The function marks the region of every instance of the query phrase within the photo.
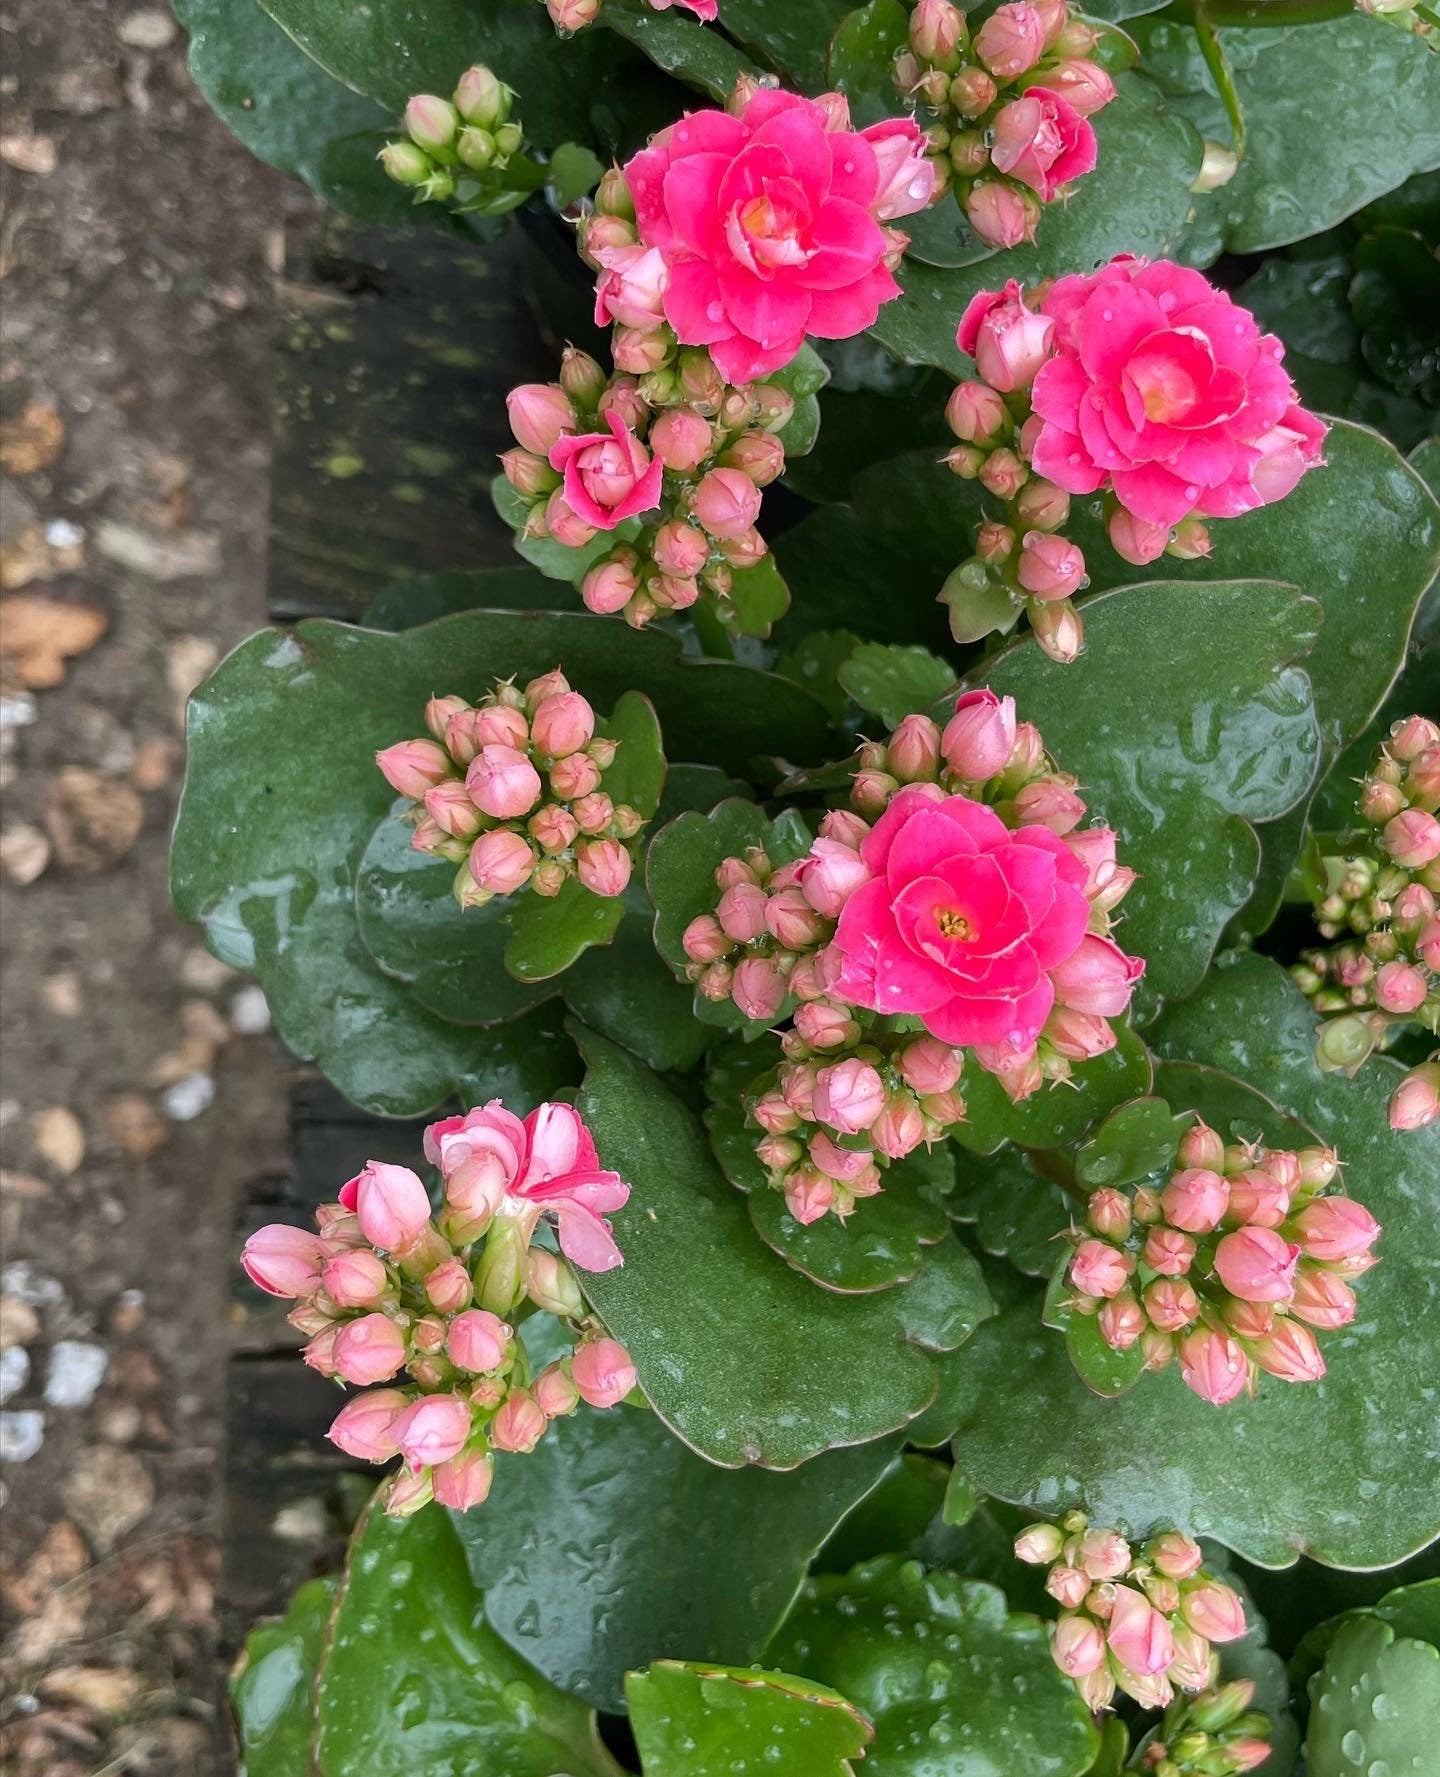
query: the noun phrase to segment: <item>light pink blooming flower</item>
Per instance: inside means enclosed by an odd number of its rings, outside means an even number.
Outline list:
[[[621,417],[612,411],[605,416],[610,434],[565,435],[549,451],[551,467],[564,475],[564,496],[567,507],[584,523],[598,530],[611,530],[626,519],[649,511],[660,503],[664,466],[650,455]]]
[[[1019,98],[1004,106],[994,120],[991,159],[996,168],[1032,188],[1043,203],[1050,203],[1070,181],[1094,170],[1097,162],[1097,144],[1093,126],[1059,93],[1034,85]]]

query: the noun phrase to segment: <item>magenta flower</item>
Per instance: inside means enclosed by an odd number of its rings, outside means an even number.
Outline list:
[[[712,22],[718,17],[718,0],[646,0],[652,10],[661,12],[669,10],[672,5],[678,5],[691,13],[704,22]]]
[[[884,260],[892,247],[880,222],[924,208],[933,193],[933,175],[923,163],[923,139],[913,121],[889,120],[860,133],[849,129],[843,99],[812,100],[771,88],[759,88],[736,117],[715,109],[693,113],[659,134],[625,169],[635,204],[641,242],[662,252],[670,270],[663,300],[665,317],[682,344],[708,346],[722,376],[736,385],[781,369],[798,351],[807,335],[848,339],[874,323],[881,305],[901,293]]]
[[[1146,523],[1172,526],[1192,512],[1214,517],[1236,516],[1283,497],[1321,457],[1325,425],[1298,405],[1294,386],[1282,367],[1283,345],[1261,332],[1252,316],[1197,272],[1169,262],[1120,257],[1093,274],[1060,278],[1040,305],[1055,323],[1054,354],[1036,376],[1031,399],[1041,422],[1032,452],[1034,470],[1072,494],[1087,494],[1109,485],[1124,508]]]
[[[1065,842],[1044,826],[1006,827],[992,810],[962,795],[936,800],[920,786],[900,791],[860,848],[874,879],[854,891],[841,914],[833,946],[841,959],[839,997],[887,1014],[917,1014],[931,1034],[953,1045],[1002,1044],[1019,1053],[1032,1050],[1057,998],[1050,972],[1076,956],[1086,936],[1090,909],[1085,897],[1086,867]],[[1125,958],[1131,986],[1140,966]]]
[[[612,411],[605,415],[610,434],[567,435],[557,440],[548,454],[551,467],[564,475],[564,496],[567,507],[584,523],[596,530],[611,530],[624,520],[651,510],[660,503],[664,466],[650,455],[619,415]]]
[[[1095,169],[1097,158],[1097,143],[1093,127],[1063,96],[1042,86],[1032,86],[1019,98],[1004,106],[995,118],[991,160],[995,167],[1033,189],[1043,203],[1050,203],[1067,183]]]

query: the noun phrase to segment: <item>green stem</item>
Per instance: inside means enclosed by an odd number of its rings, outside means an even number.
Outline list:
[[[1240,26],[1248,28],[1278,28],[1324,22],[1350,16],[1354,10],[1353,0],[1176,0],[1161,16],[1193,22],[1202,15],[1216,26]]]
[[[1246,141],[1246,127],[1243,109],[1228,59],[1225,54],[1218,31],[1207,15],[1196,16],[1195,28],[1201,52],[1222,100],[1232,133],[1232,145],[1237,162],[1243,160]]]

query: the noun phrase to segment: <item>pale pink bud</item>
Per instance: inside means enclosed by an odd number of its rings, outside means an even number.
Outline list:
[[[1091,1582],[1088,1575],[1079,1567],[1064,1563],[1053,1566],[1045,1582],[1045,1591],[1063,1606],[1071,1609],[1078,1608],[1087,1598],[1091,1589]]]
[[[348,1401],[331,1424],[327,1434],[329,1440],[346,1453],[361,1460],[379,1463],[387,1461],[398,1453],[400,1446],[394,1434],[395,1422],[409,1404],[409,1397],[400,1390],[374,1390]]]
[[[751,1108],[751,1115],[758,1126],[775,1136],[785,1135],[799,1126],[800,1115],[790,1107],[778,1091],[772,1089],[761,1096]]]
[[[471,708],[462,697],[452,696],[433,697],[427,701],[425,708],[425,723],[428,730],[437,743],[444,743],[448,724],[453,717],[467,711]]]
[[[671,520],[661,526],[651,545],[652,556],[664,576],[681,581],[692,581],[709,560],[710,546],[706,536],[694,526],[681,520]]]
[[[1110,1241],[1123,1241],[1130,1231],[1132,1220],[1130,1201],[1123,1191],[1107,1188],[1093,1192],[1087,1203],[1086,1216],[1089,1226],[1098,1234]]]
[[[1421,969],[1411,964],[1396,960],[1387,963],[1380,967],[1375,977],[1373,990],[1376,1003],[1381,1009],[1397,1016],[1406,1016],[1418,1010],[1427,998],[1428,986],[1425,975]]]
[[[1354,1293],[1345,1282],[1332,1273],[1302,1263],[1297,1272],[1293,1299],[1289,1306],[1292,1312],[1298,1319],[1323,1330],[1332,1330],[1349,1324],[1356,1314],[1356,1299]]]
[[[550,787],[554,795],[562,800],[571,801],[592,793],[601,786],[601,769],[589,753],[572,753],[555,761],[548,772]]]
[[[1383,825],[1407,806],[1407,800],[1400,786],[1380,779],[1363,784],[1358,806],[1359,812],[1364,820],[1375,825]]]
[[[737,541],[746,537],[758,518],[762,494],[752,481],[737,469],[718,468],[706,473],[696,488],[693,501],[694,515],[706,531],[716,539]]]
[[[965,13],[950,0],[919,0],[909,20],[909,43],[916,56],[930,65],[952,70],[958,65],[959,53],[967,39]]]
[[[815,840],[800,875],[801,890],[810,906],[825,918],[837,918],[850,895],[870,878],[870,872],[856,850],[836,839],[821,837]]]
[[[1208,1640],[1184,1624],[1177,1626],[1171,1624],[1175,1647],[1175,1656],[1166,1674],[1168,1681],[1182,1690],[1193,1692],[1204,1690],[1213,1683],[1219,1664],[1211,1649]]]
[[[558,758],[580,751],[588,745],[594,732],[595,718],[594,711],[587,699],[577,692],[569,691],[543,698],[535,709],[531,722],[531,740],[542,755]]]
[[[1143,1263],[1164,1277],[1181,1277],[1188,1271],[1195,1257],[1195,1242],[1187,1235],[1168,1227],[1151,1228],[1147,1235],[1142,1253]]]
[[[475,744],[471,757],[487,745],[494,744],[523,750],[529,742],[529,726],[523,711],[508,704],[491,704],[473,711],[473,725]]]
[[[446,1340],[446,1351],[459,1369],[477,1374],[496,1370],[503,1364],[510,1348],[512,1333],[508,1325],[493,1313],[480,1309],[470,1309],[456,1315],[450,1323]]]
[[[922,1097],[948,1092],[959,1082],[963,1068],[963,1056],[959,1051],[933,1037],[920,1037],[909,1043],[896,1059],[899,1070],[906,1083]]]
[[[449,837],[461,840],[468,840],[474,837],[481,825],[481,816],[464,785],[457,780],[449,780],[425,792],[424,803],[428,817]]]
[[[243,1249],[241,1263],[252,1283],[265,1292],[279,1297],[294,1298],[309,1295],[319,1286],[325,1251],[319,1238],[305,1230],[286,1224],[268,1224],[250,1236]]]
[[[1054,322],[1050,316],[1034,311],[1023,302],[1017,285],[1011,283],[1001,297],[989,292],[974,301],[961,325],[962,348],[970,351],[985,382],[1002,394],[1028,388],[1051,354]],[[980,188],[1004,192],[1008,196],[1016,195],[1004,186]],[[974,316],[979,307],[978,323]]]
[[[451,1258],[437,1266],[426,1275],[424,1282],[426,1300],[438,1313],[453,1314],[467,1308],[473,1293],[473,1287],[467,1270],[459,1259]]]
[[[1178,1347],[1182,1379],[1193,1392],[1214,1405],[1225,1405],[1245,1389],[1249,1376],[1249,1367],[1243,1352],[1234,1339],[1207,1326],[1201,1326],[1181,1338]]]
[[[1219,1172],[1224,1165],[1225,1145],[1219,1134],[1198,1118],[1196,1122],[1189,1127],[1180,1138],[1178,1156],[1180,1167],[1195,1168]]]
[[[519,835],[507,830],[497,830],[481,834],[469,853],[469,867],[476,886],[493,894],[506,895],[516,891],[530,878],[536,862],[535,852]]]
[[[468,1441],[471,1427],[471,1410],[468,1402],[455,1395],[438,1394],[423,1397],[401,1414],[395,1425],[395,1435],[401,1451],[412,1471],[448,1461],[458,1455]]]
[[[1381,1232],[1380,1225],[1363,1205],[1345,1196],[1316,1197],[1300,1211],[1292,1224],[1296,1238],[1307,1256],[1323,1263],[1347,1260],[1367,1254]]]
[[[522,447],[546,458],[560,438],[578,430],[578,418],[570,399],[558,384],[523,384],[511,391],[506,402],[512,432]]]
[[[1039,222],[1040,206],[1033,194],[995,181],[980,181],[973,186],[963,201],[967,217],[974,231],[985,244],[998,249],[1013,248],[1033,239]]]
[[[1170,527],[1140,519],[1121,506],[1112,512],[1107,519],[1107,534],[1112,547],[1125,561],[1135,566],[1145,566],[1155,561],[1164,553],[1170,537]]]
[[[494,1464],[488,1452],[478,1447],[464,1451],[434,1466],[431,1472],[434,1499],[439,1504],[455,1511],[465,1511],[482,1504],[489,1494],[493,1482]]]
[[[354,1207],[366,1240],[385,1251],[400,1251],[412,1246],[429,1225],[430,1207],[425,1187],[417,1175],[407,1168],[371,1160],[352,1183]]]
[[[1053,67],[1035,72],[1032,84],[1050,89],[1064,98],[1080,117],[1091,117],[1116,97],[1116,86],[1107,71],[1098,63],[1087,57],[1076,56],[1063,59]]]
[[[1033,596],[1047,600],[1056,600],[1070,596],[1082,585],[1085,575],[1084,557],[1080,549],[1059,535],[1039,530],[1024,533],[1017,572],[1021,586]]]
[[[1182,1277],[1160,1276],[1151,1282],[1144,1291],[1144,1307],[1151,1323],[1162,1331],[1174,1333],[1183,1331],[1195,1322],[1200,1312],[1199,1299],[1193,1287]]]
[[[527,535],[548,536],[567,548],[584,548],[598,534],[594,526],[579,516],[564,497],[563,489],[556,489],[549,497],[541,515],[543,523],[536,525],[536,514],[532,512],[531,529],[527,529]]]
[[[1185,1621],[1195,1631],[1213,1643],[1223,1644],[1243,1638],[1247,1628],[1243,1604],[1235,1591],[1217,1581],[1206,1580],[1184,1591],[1181,1607]]]
[[[869,1130],[869,1137],[877,1151],[892,1160],[899,1160],[915,1150],[926,1139],[926,1123],[919,1107],[908,1093],[892,1093],[887,1097],[885,1107]]]
[[[1012,697],[999,697],[987,688],[963,693],[941,737],[941,747],[947,766],[958,777],[969,782],[983,781],[1004,770],[1015,745],[1016,731],[1015,703]]]
[[[1246,1302],[1267,1303],[1288,1301],[1293,1291],[1293,1280],[1301,1249],[1268,1228],[1246,1227],[1222,1237],[1213,1256],[1215,1269],[1226,1289],[1233,1295]]]
[[[1206,1234],[1218,1227],[1226,1212],[1229,1190],[1225,1178],[1206,1168],[1192,1167],[1176,1174],[1162,1191],[1161,1200],[1165,1218],[1172,1226],[1190,1233]]]
[[[592,839],[581,840],[576,849],[576,867],[581,884],[592,893],[603,898],[612,898],[623,894],[630,880],[633,864],[630,853],[617,839]]]
[[[1132,1551],[1127,1540],[1114,1529],[1097,1527],[1088,1529],[1082,1534],[1077,1562],[1094,1582],[1119,1579],[1128,1571],[1132,1561]]]
[[[447,723],[444,735],[446,749],[455,763],[462,767],[468,766],[487,740],[502,741],[506,744],[517,744],[523,747],[528,739],[528,726],[520,715],[521,733],[518,742],[512,742],[511,737],[491,733],[481,736],[479,729],[482,716],[497,712],[466,709],[454,714]],[[505,716],[519,713],[506,710]]]
[[[723,929],[715,917],[707,914],[698,916],[686,927],[681,940],[686,956],[698,963],[713,962],[729,955],[734,942]]]
[[[585,575],[581,585],[582,600],[588,609],[597,614],[609,614],[622,610],[639,589],[638,559],[632,551],[626,550],[594,565]]]
[[[1044,1027],[1043,1036],[1055,1054],[1073,1063],[1088,1060],[1114,1049],[1117,1041],[1116,1032],[1109,1022],[1102,1018],[1063,1007],[1057,1007]]]
[[[1066,523],[1070,512],[1070,496],[1053,483],[1042,479],[1032,479],[1022,488],[1016,500],[1017,515],[1025,525],[1043,531],[1056,531]]]
[[[1417,808],[1407,808],[1387,822],[1382,833],[1382,844],[1393,861],[1407,869],[1421,869],[1440,856],[1440,819]]]
[[[513,448],[500,454],[499,459],[503,474],[512,487],[527,500],[536,500],[554,490],[560,480],[545,458],[519,448]]]
[[[1105,1638],[1098,1625],[1083,1616],[1062,1616],[1055,1625],[1052,1643],[1052,1655],[1058,1668],[1071,1678],[1080,1678],[1096,1671],[1105,1659]]]
[[[974,39],[974,49],[981,62],[998,80],[1009,81],[1028,71],[1039,59],[1045,47],[1045,25],[1041,14],[1033,4],[1008,3],[1000,6],[983,24]]]
[[[905,717],[894,731],[888,747],[886,761],[889,771],[902,782],[916,782],[934,778],[940,755],[941,734],[936,724],[923,714],[912,714]]]
[[[375,754],[376,763],[386,780],[397,793],[418,801],[423,799],[427,791],[453,775],[454,767],[444,748],[434,741],[426,739],[414,739],[398,743]]]
[[[735,1003],[748,1019],[760,1021],[774,1020],[786,997],[786,985],[784,977],[776,965],[767,958],[753,955],[745,959],[735,970],[731,986],[731,994]]]
[[[334,1356],[334,1345],[341,1328],[340,1323],[328,1323],[320,1326],[302,1350],[302,1362],[326,1377],[334,1377],[338,1374]],[[297,1324],[297,1318],[294,1313],[286,1317],[293,1324]],[[311,1315],[307,1311],[302,1317],[309,1323]],[[318,1316],[319,1309],[306,1308]]]
[[[573,1273],[562,1258],[542,1248],[532,1247],[525,1257],[525,1290],[530,1300],[543,1310],[564,1318],[578,1317],[583,1311],[583,1298]]]
[[[1027,1527],[1014,1539],[1013,1550],[1016,1559],[1030,1565],[1048,1566],[1058,1560],[1063,1550],[1065,1537],[1057,1526],[1046,1523],[1037,1523]]]
[[[322,1274],[322,1284],[327,1295],[341,1308],[368,1308],[377,1303],[388,1287],[389,1277],[385,1266],[375,1253],[365,1248],[342,1251],[328,1260]]]
[[[1076,1678],[1074,1682],[1079,1693],[1087,1708],[1096,1713],[1109,1709],[1115,1696],[1116,1684],[1107,1664],[1099,1667],[1093,1672]]]
[[[466,777],[466,788],[477,807],[492,818],[511,819],[527,815],[539,800],[542,792],[541,779],[530,759],[518,749],[501,745],[486,745],[470,765]]]
[[[404,108],[403,125],[412,142],[432,153],[448,149],[455,139],[459,123],[459,117],[455,107],[449,101],[432,94],[418,94],[411,97]]]
[[[384,1510],[387,1517],[403,1519],[414,1515],[434,1500],[433,1472],[427,1468],[415,1474],[403,1467],[392,1475],[384,1488]]]
[[[720,929],[734,943],[748,943],[761,936],[766,930],[765,910],[768,898],[764,889],[752,882],[746,881],[736,884],[725,891],[718,904],[716,915]]]
[[[765,488],[778,479],[785,469],[785,452],[781,440],[772,433],[762,430],[751,430],[742,434],[723,452],[719,460],[721,466],[735,469],[747,476],[757,488]]]
[[[1173,1635],[1166,1620],[1137,1589],[1122,1585],[1115,1588],[1112,1611],[1106,1636],[1110,1651],[1127,1672],[1141,1678],[1161,1675],[1174,1659]]]
[[[711,454],[713,449],[713,432],[711,423],[691,407],[680,406],[666,410],[657,417],[649,437],[650,448],[669,470],[682,475],[692,474]]]
[[[809,1048],[825,1051],[847,1047],[858,1039],[859,1027],[846,1008],[826,1000],[807,1002],[796,1011],[794,1027]]]
[[[1194,1575],[1203,1564],[1203,1551],[1197,1542],[1180,1532],[1164,1532],[1145,1547],[1146,1558],[1157,1571],[1171,1580],[1184,1580]]]
[[[885,1107],[886,1093],[879,1073],[868,1063],[851,1058],[820,1070],[817,1076],[813,1100],[815,1119],[842,1134],[854,1134],[869,1129]]]
[[[869,1149],[855,1150],[842,1147],[823,1130],[818,1130],[810,1137],[809,1150],[811,1161],[829,1178],[851,1186],[872,1168],[873,1154]]]
[[[1290,1209],[1292,1190],[1266,1168],[1256,1167],[1239,1174],[1229,1181],[1229,1198],[1227,1217],[1232,1223],[1253,1225],[1268,1228],[1280,1227]],[[1271,1164],[1281,1156],[1270,1156]]]
[[[1134,1345],[1146,1329],[1146,1316],[1136,1300],[1127,1293],[1106,1302],[1099,1311],[1097,1319],[1102,1339],[1113,1349],[1123,1351]]]
[[[898,781],[888,773],[868,768],[863,768],[854,775],[851,792],[851,800],[858,809],[865,813],[877,816],[885,810],[891,798],[900,787]]]
[[[446,1322],[436,1315],[425,1315],[416,1320],[411,1329],[410,1336],[412,1346],[416,1351],[432,1356],[443,1349],[446,1335]]]
[[[395,1375],[405,1364],[406,1340],[400,1329],[382,1313],[375,1312],[344,1324],[337,1333],[331,1355],[336,1372],[351,1384],[363,1386],[387,1380]]]
[[[1079,1245],[1071,1261],[1070,1276],[1075,1288],[1085,1296],[1108,1298],[1117,1295],[1125,1286],[1133,1269],[1133,1260],[1126,1254],[1105,1242],[1097,1239],[1085,1239]]]
[[[1416,948],[1419,958],[1432,973],[1440,974],[1440,918],[1432,917],[1419,933],[1416,942]],[[1417,884],[1412,886],[1421,887]]]
[[[995,80],[978,66],[969,66],[958,71],[948,88],[947,96],[950,104],[964,119],[978,119],[990,110],[999,95]]]
[[[983,444],[995,441],[1009,424],[1009,415],[1001,394],[984,382],[971,380],[960,383],[951,394],[945,410],[947,422],[957,437],[966,442]]]
[[[548,1428],[548,1418],[533,1396],[525,1389],[515,1389],[508,1394],[489,1427],[489,1439],[496,1450],[513,1453],[528,1453],[534,1449]]]
[[[1402,1081],[1389,1100],[1389,1120],[1391,1128],[1402,1133],[1427,1127],[1440,1119],[1440,1063],[1426,1063],[1414,1068]]]
[[[1059,836],[1068,835],[1085,815],[1086,804],[1073,788],[1073,782],[1054,778],[1039,778],[1023,786],[1013,800],[1017,819],[1021,825],[1041,825]]]
[[[813,1064],[782,1066],[779,1072],[779,1084],[785,1103],[802,1118],[808,1121],[813,1119],[813,1098],[818,1070]]]
[[[788,950],[805,949],[818,942],[826,930],[824,923],[811,906],[798,886],[790,886],[770,895],[765,906],[766,928],[782,947]],[[779,881],[778,873],[772,881]]]
[[[1070,600],[1051,601],[1031,601],[1027,606],[1032,632],[1037,643],[1048,656],[1061,664],[1069,664],[1078,656],[1083,646],[1083,623]]]
[[[575,814],[557,804],[547,803],[541,806],[527,823],[527,831],[545,853],[555,855],[565,852],[574,842],[580,831],[580,823]]]
[[[815,1167],[807,1164],[797,1168],[785,1181],[784,1194],[788,1211],[795,1221],[804,1226],[824,1217],[833,1205],[835,1193],[835,1183]]]
[[[1403,763],[1409,763],[1418,759],[1430,749],[1440,744],[1440,725],[1420,715],[1413,715],[1393,724],[1386,748],[1392,758]]]
[[[1144,971],[1143,959],[1128,956],[1108,939],[1087,933],[1072,956],[1051,971],[1057,997],[1062,1004],[1104,1017],[1118,1017],[1128,1007],[1134,986]]]
[[[633,1391],[636,1385],[636,1371],[626,1349],[612,1338],[584,1342],[575,1352],[572,1362],[573,1381],[581,1396],[589,1405],[603,1409],[615,1406]]]
[[[784,1173],[804,1159],[805,1150],[798,1141],[787,1135],[772,1135],[765,1136],[755,1147],[756,1156],[767,1171]]]
[[[559,1362],[545,1367],[535,1379],[532,1392],[536,1404],[548,1420],[568,1415],[575,1410],[580,1398],[578,1390],[569,1374]]]
[[[1292,1319],[1284,1318],[1277,1321],[1273,1331],[1251,1345],[1251,1355],[1263,1370],[1285,1381],[1295,1383],[1317,1382],[1326,1372],[1325,1362],[1312,1331]]]

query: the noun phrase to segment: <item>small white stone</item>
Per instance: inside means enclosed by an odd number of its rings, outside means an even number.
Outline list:
[[[118,34],[122,42],[131,47],[149,50],[157,50],[165,47],[173,40],[176,30],[175,22],[166,10],[158,8],[144,8],[130,14],[119,26]]]
[[[0,1412],[0,1461],[25,1462],[37,1454],[43,1442],[44,1432],[44,1413],[36,1409]]]
[[[261,1034],[268,1030],[270,1025],[270,1012],[266,995],[260,986],[252,984],[241,988],[232,998],[230,1004],[230,1023],[235,1032],[246,1035]]]
[[[102,1346],[83,1341],[60,1340],[53,1347],[44,1392],[45,1401],[52,1407],[81,1409],[90,1405],[103,1379],[109,1363],[109,1355]]]
[[[161,1105],[167,1116],[176,1121],[190,1121],[202,1114],[213,1102],[215,1095],[214,1079],[207,1073],[197,1072],[185,1076],[167,1089],[161,1096]]]
[[[35,699],[27,693],[0,696],[0,729],[17,728],[31,725],[36,721],[38,712]]]
[[[28,1380],[30,1371],[30,1358],[27,1350],[20,1346],[10,1346],[0,1353],[0,1403],[6,1401],[23,1388]]]
[[[50,547],[58,549],[73,548],[83,543],[85,536],[84,528],[68,520],[60,519],[49,522],[45,530],[45,540]]]
[[[58,1305],[64,1298],[63,1287],[58,1281],[39,1272],[28,1261],[17,1261],[4,1267],[0,1274],[0,1293],[18,1297],[30,1307],[35,1308]]]

